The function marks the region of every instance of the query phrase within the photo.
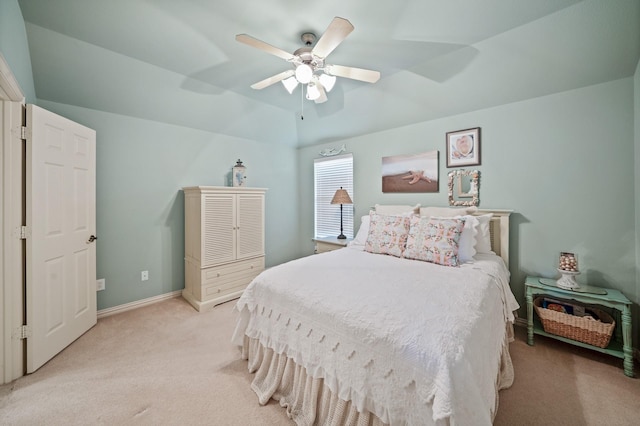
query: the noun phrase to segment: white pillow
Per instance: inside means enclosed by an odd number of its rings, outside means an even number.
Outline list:
[[[352,246],[362,246],[362,249],[366,242],[369,231],[370,220],[370,216],[366,215],[361,217],[361,224],[355,238],[347,245]]]
[[[418,214],[420,209],[420,204],[416,204],[415,206],[405,205],[385,205],[375,204],[375,213],[382,215],[403,215]]]
[[[479,231],[479,221],[476,216],[468,215],[463,216],[455,216],[455,218],[465,218],[465,224],[458,242],[458,258],[461,263],[473,261],[476,254],[477,235]]]
[[[474,216],[479,221],[478,230],[476,237],[476,253],[488,253],[492,254],[494,253],[491,249],[490,228],[489,224],[493,215],[494,214],[489,213],[484,215]]]
[[[456,208],[444,207],[421,207],[419,212],[421,216],[442,217],[447,217],[462,216],[471,214],[477,211],[477,207],[473,206],[469,207]]]

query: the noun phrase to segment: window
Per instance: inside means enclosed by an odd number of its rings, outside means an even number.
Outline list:
[[[314,160],[315,204],[315,237],[323,237],[338,236],[340,232],[340,205],[332,205],[331,201],[336,191],[341,187],[347,191],[351,198],[355,202],[353,190],[353,154],[348,154]],[[353,238],[353,205],[343,205],[343,233],[349,238]]]

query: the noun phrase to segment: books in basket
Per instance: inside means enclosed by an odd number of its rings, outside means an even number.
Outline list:
[[[587,312],[584,306],[578,304],[572,303],[562,300],[545,297],[543,300],[542,306],[543,308],[581,317],[590,316],[597,320],[600,318],[595,318],[595,314],[592,312]]]

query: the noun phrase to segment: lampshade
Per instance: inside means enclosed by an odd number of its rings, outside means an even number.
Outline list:
[[[320,75],[319,80],[322,85],[326,91],[326,92],[330,92],[334,86],[336,81],[336,77],[328,74],[324,73]]]
[[[347,191],[345,190],[341,187],[341,188],[337,190],[331,202],[331,204],[351,204],[353,203]]]
[[[297,79],[293,76],[281,81],[283,82],[282,83],[290,94],[292,94],[293,90],[297,87],[298,83]]]
[[[305,64],[301,64],[296,67],[295,74],[297,81],[303,84],[306,84],[310,82],[313,75],[313,70],[309,65]]]
[[[307,91],[306,98],[310,100],[315,100],[319,98],[320,96],[320,92],[319,88],[320,86],[310,82],[307,86]]]
[[[317,103],[323,103],[327,101],[327,97],[326,94],[325,89],[321,83],[317,75],[313,75],[312,78],[307,87],[307,92],[306,99],[313,100]]]

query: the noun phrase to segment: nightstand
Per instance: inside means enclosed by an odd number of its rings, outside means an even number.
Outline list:
[[[623,359],[624,374],[633,378],[633,365],[631,331],[631,302],[620,291],[608,288],[591,287],[595,293],[564,289],[540,282],[541,278],[528,276],[525,282],[527,313],[528,345],[533,345],[534,334],[539,334],[578,346],[602,352]],[[601,348],[545,332],[536,316],[534,321],[533,298],[538,294],[558,297],[588,304],[605,306],[620,311],[621,315],[622,343],[614,336],[610,344],[605,348]]]
[[[339,239],[336,237],[323,237],[319,238],[315,238],[311,239],[315,242],[315,252],[319,254],[320,253],[331,251],[343,248],[353,239],[351,238],[343,239]]]

